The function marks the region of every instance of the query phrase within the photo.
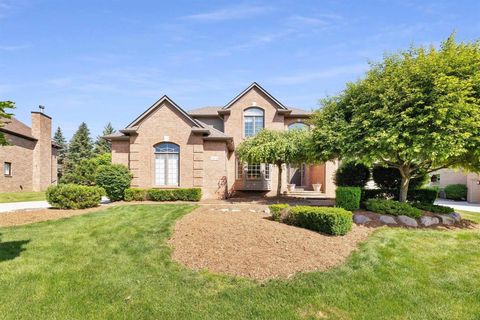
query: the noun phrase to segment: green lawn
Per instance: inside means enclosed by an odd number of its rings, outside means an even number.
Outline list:
[[[38,201],[45,200],[45,192],[13,192],[9,193],[0,193],[0,203],[18,202],[29,201]]]
[[[186,270],[170,260],[170,250],[166,242],[172,225],[176,219],[192,210],[192,205],[142,205],[114,207],[86,215],[17,227],[0,229],[2,240],[0,244],[0,318],[19,319],[293,319],[322,319],[323,315],[329,319],[480,319],[480,230],[450,231],[436,231],[393,229],[384,228],[375,232],[343,266],[330,271],[303,274],[291,280],[275,280],[263,284],[248,280]]]

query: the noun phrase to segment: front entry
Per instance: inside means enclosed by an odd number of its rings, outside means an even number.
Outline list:
[[[293,166],[289,165],[287,170],[288,182],[290,184],[294,184],[297,186],[304,186],[305,180],[305,164],[301,164],[300,166]]]

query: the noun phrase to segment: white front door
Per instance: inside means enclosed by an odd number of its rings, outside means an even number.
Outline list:
[[[179,170],[178,166],[179,154],[156,154],[155,161],[155,184],[158,186],[178,186],[178,178]]]

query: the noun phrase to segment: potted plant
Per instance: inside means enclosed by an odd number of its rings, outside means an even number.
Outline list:
[[[316,192],[320,192],[321,190],[321,188],[322,184],[318,183],[314,183],[313,185],[312,183],[313,190]]]

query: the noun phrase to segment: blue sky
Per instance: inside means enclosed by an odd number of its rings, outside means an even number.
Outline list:
[[[253,1],[70,1],[0,0],[0,100],[11,100],[17,103],[16,116],[30,125],[29,113],[41,104],[46,106],[46,113],[54,117],[54,126],[60,125],[69,138],[82,120],[88,123],[93,135],[98,135],[109,120],[116,128],[122,128],[165,93],[185,109],[211,105],[223,105],[255,80],[286,105],[307,109],[318,108],[318,99],[339,92],[347,82],[360,78],[368,66],[368,61],[378,61],[384,53],[406,48],[412,44],[437,44],[455,30],[459,40],[471,41],[480,38],[480,1]]]

